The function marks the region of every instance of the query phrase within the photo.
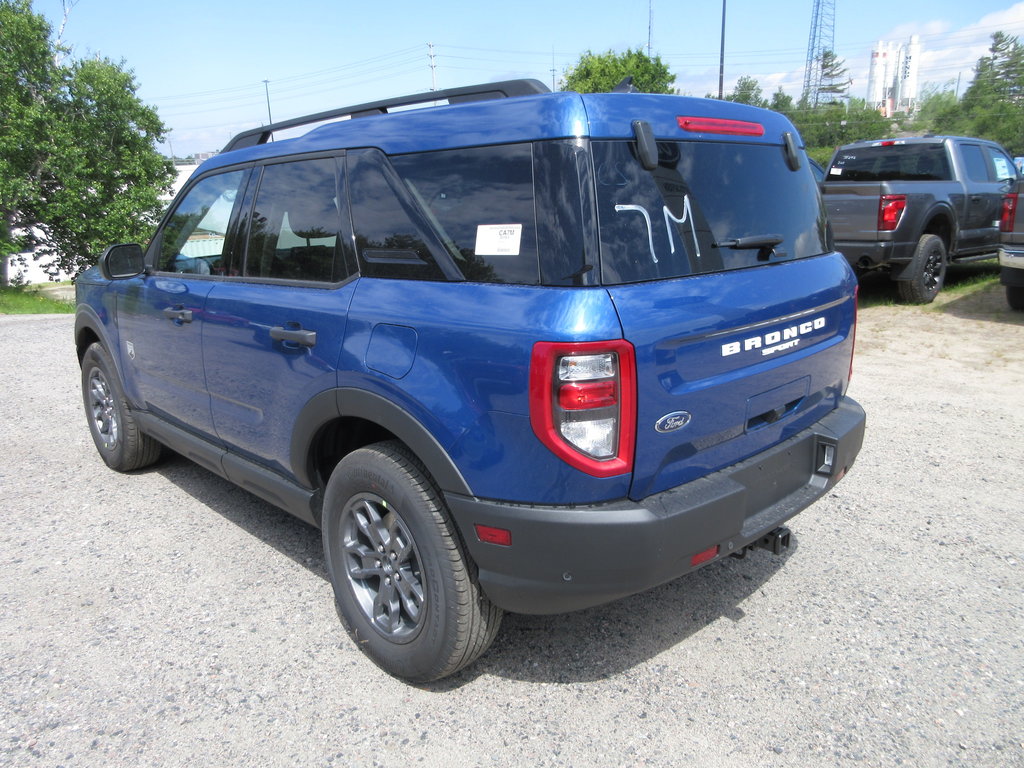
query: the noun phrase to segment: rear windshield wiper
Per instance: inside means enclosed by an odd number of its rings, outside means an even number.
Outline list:
[[[715,247],[739,250],[758,249],[758,260],[767,260],[774,251],[775,247],[784,241],[783,236],[774,234],[763,234],[722,240],[715,243]]]

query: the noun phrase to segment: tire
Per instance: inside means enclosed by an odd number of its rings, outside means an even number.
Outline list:
[[[325,557],[340,617],[355,645],[387,673],[418,684],[446,677],[469,665],[491,645],[503,615],[483,594],[476,579],[476,569],[466,552],[441,496],[424,468],[400,443],[388,441],[357,450],[342,459],[332,473],[325,492],[322,528]]]
[[[1019,311],[1024,311],[1024,286],[1006,286],[1006,298],[1009,305],[1012,309]]]
[[[939,236],[925,233],[919,240],[911,261],[904,273],[911,279],[898,281],[899,294],[902,302],[913,304],[927,304],[933,301],[943,286],[947,265],[947,256],[945,244]]]
[[[112,359],[106,349],[100,343],[93,343],[86,351],[82,359],[82,388],[83,400],[91,434],[99,454],[109,468],[122,472],[133,471],[153,464],[160,458],[161,446],[155,439],[141,432],[126,399]]]

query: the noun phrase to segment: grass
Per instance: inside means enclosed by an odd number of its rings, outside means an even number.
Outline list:
[[[995,260],[952,265],[947,268],[946,278],[943,287],[934,303],[922,306],[926,309],[940,312],[949,302],[992,290],[999,284],[999,267]],[[899,304],[897,287],[885,271],[877,271],[860,276],[859,306],[863,308],[875,306],[891,306]]]
[[[0,314],[72,314],[75,308],[73,302],[52,298],[46,295],[35,286],[13,286],[0,288]]]

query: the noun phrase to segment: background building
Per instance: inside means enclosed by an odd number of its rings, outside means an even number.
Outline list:
[[[914,35],[905,43],[879,41],[872,51],[869,72],[867,102],[888,118],[898,112],[910,113],[915,110],[918,98],[919,84],[918,72],[921,52],[920,36]]]

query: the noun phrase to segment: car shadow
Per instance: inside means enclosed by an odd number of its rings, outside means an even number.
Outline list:
[[[320,531],[286,512],[268,503],[165,447],[163,459],[150,470],[159,474],[202,504],[327,582],[328,577],[325,565]]]
[[[778,557],[758,550],[741,559],[727,557],[657,588],[602,606],[566,614],[543,616],[507,614],[492,648],[473,665],[453,676],[424,688],[440,692],[456,689],[486,674],[519,681],[564,684],[600,681],[627,671],[654,658],[723,619],[736,622],[744,620],[743,602],[763,587],[794,552],[798,543],[793,535],[791,548]]]
[[[506,614],[493,646],[478,660],[457,675],[420,688],[439,693],[456,690],[487,674],[527,682],[562,683],[597,681],[622,673],[681,643],[720,620],[740,621],[745,617],[741,604],[759,590],[782,566],[799,545],[793,535],[791,548],[778,557],[762,551],[751,552],[743,559],[726,557],[675,581],[607,605],[567,614],[540,616]],[[208,508],[325,581],[323,600],[333,602],[319,531],[167,449],[163,460],[149,471],[156,472]]]

